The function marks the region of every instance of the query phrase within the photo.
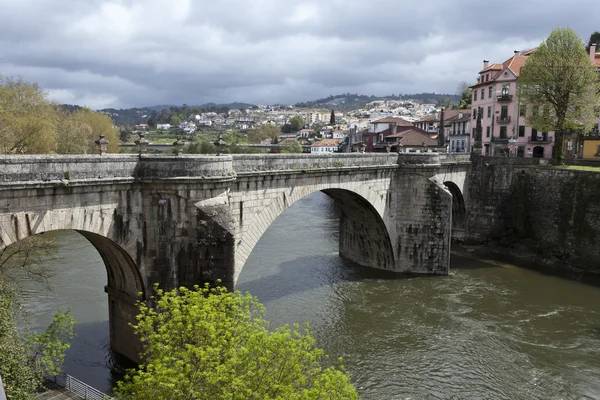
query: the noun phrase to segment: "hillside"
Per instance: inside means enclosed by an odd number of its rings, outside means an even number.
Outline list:
[[[337,111],[345,111],[362,108],[369,102],[380,100],[414,100],[423,103],[429,103],[438,104],[443,100],[449,98],[456,103],[460,100],[460,96],[448,94],[426,93],[398,95],[380,96],[371,96],[347,93],[345,94],[337,95],[311,101],[297,103],[295,106],[301,108],[322,108],[333,109]]]

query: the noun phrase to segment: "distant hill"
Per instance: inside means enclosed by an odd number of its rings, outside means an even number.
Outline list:
[[[116,125],[134,125],[142,123],[147,123],[150,117],[165,110],[169,113],[172,109],[179,111],[184,107],[191,111],[202,112],[210,111],[219,112],[226,112],[231,109],[238,109],[251,107],[255,106],[247,103],[236,102],[223,104],[208,103],[201,105],[185,105],[181,106],[169,105],[159,105],[144,107],[123,109],[105,108],[106,109],[97,110],[111,116]],[[63,107],[75,107],[77,106],[63,105]]]
[[[443,100],[449,98],[457,104],[461,96],[448,94],[427,93],[381,96],[352,94],[347,93],[339,95],[332,95],[328,97],[311,101],[297,103],[295,106],[299,108],[322,108],[333,109],[337,111],[346,111],[363,108],[369,102],[380,100],[414,100],[423,103],[428,103],[439,104]]]

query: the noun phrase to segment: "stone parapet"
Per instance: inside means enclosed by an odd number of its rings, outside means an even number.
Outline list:
[[[0,157],[0,184],[5,183],[58,181],[105,180],[116,180],[125,178],[142,179],[173,179],[190,177],[199,178],[221,178],[234,176],[231,157],[227,156],[208,156],[192,155],[188,156],[136,155],[126,155],[116,154],[114,155],[28,155],[4,156]]]
[[[269,171],[274,170],[294,170],[307,169],[330,168],[373,166],[397,165],[397,154],[389,153],[370,153],[366,154],[356,153],[332,153],[328,154],[254,154],[232,155],[233,161],[233,167],[236,172]]]

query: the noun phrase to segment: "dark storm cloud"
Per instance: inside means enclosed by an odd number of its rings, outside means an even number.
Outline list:
[[[473,81],[483,58],[502,63],[515,50],[535,47],[555,26],[572,26],[585,40],[593,30],[600,30],[591,0],[573,2],[525,0],[517,4],[506,2],[484,3],[472,0],[451,1],[335,0],[308,1],[292,0],[231,0],[209,1],[175,0],[51,0],[0,0],[0,73],[40,82],[57,101],[100,107],[122,107],[161,104],[243,101],[259,103],[293,102],[344,92],[384,94],[421,91],[454,92],[459,81]]]

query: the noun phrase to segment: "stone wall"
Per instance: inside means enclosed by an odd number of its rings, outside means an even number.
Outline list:
[[[199,178],[218,177],[229,177],[234,175],[231,156],[218,156],[184,155],[180,156],[144,155],[111,154],[102,156],[94,155],[29,155],[4,157],[0,158],[0,184],[7,183],[13,184],[17,182],[83,180],[93,179],[98,180],[106,179],[115,180],[115,178],[125,179],[140,178],[144,179],[163,178],[195,177]]]
[[[600,200],[600,173],[594,172],[568,170],[536,165],[538,163],[517,161],[513,163],[508,159],[494,159],[481,157],[474,160],[470,183],[469,230],[468,235],[469,239],[479,242],[490,240],[509,245],[522,245],[546,257],[557,257],[571,262],[590,271],[600,272]]]
[[[236,172],[246,172],[278,170],[282,171],[289,170],[315,169],[326,168],[334,168],[338,169],[348,167],[375,166],[396,165],[398,159],[398,155],[393,153],[383,153],[379,154],[371,153],[367,154],[351,153],[331,153],[329,154],[246,154],[232,155],[233,159],[233,166]]]

